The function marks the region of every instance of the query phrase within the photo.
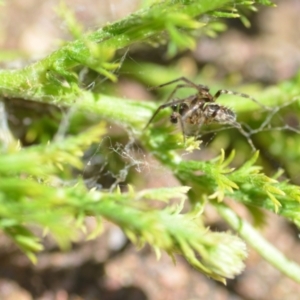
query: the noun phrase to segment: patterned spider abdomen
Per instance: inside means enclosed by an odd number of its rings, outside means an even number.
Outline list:
[[[230,109],[224,106],[217,104],[213,103],[215,104],[207,104],[204,109],[203,113],[204,115],[205,121],[204,123],[208,124],[212,123],[227,124],[232,124],[236,123],[236,114]]]
[[[198,135],[202,125],[214,124],[227,124],[236,125],[236,116],[234,112],[228,108],[224,106],[214,103],[209,103],[205,102],[196,109],[191,108],[184,113],[186,114],[181,115],[177,113],[173,112],[171,119],[172,124],[175,120],[181,116],[184,125],[185,135],[190,136]]]

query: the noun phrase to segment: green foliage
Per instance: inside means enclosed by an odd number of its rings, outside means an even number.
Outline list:
[[[247,253],[244,240],[227,232],[221,233],[211,232],[202,222],[202,213],[208,203],[216,207],[224,218],[238,232],[238,228],[227,219],[229,209],[224,203],[228,197],[253,208],[252,213],[262,208],[280,214],[300,226],[300,191],[298,186],[272,178],[263,173],[262,166],[257,164],[258,151],[238,168],[231,167],[235,154],[234,150],[226,159],[224,150],[218,158],[206,161],[185,160],[178,152],[186,147],[189,151],[199,148],[199,142],[188,138],[185,146],[181,134],[171,134],[171,128],[151,126],[146,131],[142,130],[156,107],[155,103],[136,101],[126,101],[117,97],[84,90],[78,76],[81,67],[87,67],[112,81],[116,80],[115,70],[121,66],[112,61],[117,50],[125,48],[135,43],[160,43],[168,36],[168,55],[173,56],[181,50],[195,47],[195,36],[207,35],[212,36],[225,29],[218,17],[240,17],[247,23],[246,17],[239,11],[252,10],[254,4],[273,5],[270,1],[219,0],[215,1],[167,0],[154,3],[124,19],[83,36],[72,14],[62,5],[60,13],[65,19],[70,31],[77,40],[68,43],[44,59],[21,70],[0,71],[0,92],[3,97],[11,98],[18,97],[70,108],[80,112],[90,113],[115,123],[131,131],[131,136],[135,136],[143,146],[177,177],[183,186],[171,188],[145,189],[137,192],[130,186],[128,192],[88,190],[81,178],[74,175],[74,169],[80,170],[85,166],[82,160],[83,152],[92,145],[101,141],[106,131],[103,123],[63,140],[54,140],[48,144],[20,148],[18,143],[2,141],[2,151],[0,159],[0,228],[35,262],[34,254],[42,249],[42,235],[51,234],[62,248],[68,248],[71,241],[76,240],[80,230],[85,230],[85,216],[94,216],[99,223],[95,231],[87,233],[87,238],[93,238],[102,231],[102,217],[120,226],[131,241],[140,247],[149,242],[158,256],[162,249],[173,257],[177,253],[183,255],[191,265],[208,276],[222,282],[240,273]],[[292,99],[300,95],[299,76],[293,80],[259,92],[259,102],[274,108],[283,104],[286,98]],[[175,72],[156,66],[158,76],[137,75],[138,79],[148,85],[157,85],[174,77]],[[250,112],[258,108],[253,103],[235,102],[231,97],[227,102],[239,113]],[[193,207],[186,213],[181,212],[187,192]],[[261,243],[262,247],[257,249],[261,254],[265,249],[261,238],[256,240],[246,239],[249,244]],[[268,257],[276,256],[274,249],[268,249]],[[158,209],[152,200],[162,202],[163,207]],[[153,65],[139,64],[145,68],[154,69]],[[291,151],[293,157],[299,157],[299,153]],[[282,263],[278,265],[270,260],[278,268],[284,268]],[[170,202],[174,197],[178,200],[174,205]],[[290,276],[299,282],[299,276]],[[300,274],[296,266],[292,271]],[[255,232],[248,223],[249,228]]]

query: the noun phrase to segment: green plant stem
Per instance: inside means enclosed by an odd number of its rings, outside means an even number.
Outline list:
[[[244,1],[221,0],[209,1],[194,1],[170,0],[157,3],[148,8],[139,11],[130,15],[122,20],[106,26],[73,42],[68,43],[63,47],[54,52],[44,59],[39,61],[20,70],[0,70],[0,95],[7,97],[20,97],[24,99],[43,99],[47,101],[53,97],[64,97],[66,101],[76,97],[79,90],[77,78],[76,74],[72,72],[73,68],[79,65],[86,66],[108,77],[112,74],[105,67],[105,63],[111,59],[116,50],[125,48],[139,41],[145,41],[150,38],[158,35],[165,31],[172,31],[174,36],[175,28],[190,30],[198,28],[201,24],[192,18],[226,7],[229,4],[237,4]],[[61,78],[66,80],[70,87],[61,84]],[[188,47],[192,45],[187,42],[184,47]],[[115,76],[111,75],[111,79]]]
[[[281,252],[267,241],[247,222],[241,218],[236,215],[231,209],[226,206],[222,204],[217,204],[216,207],[221,216],[225,219],[232,228],[238,232],[240,236],[268,262],[287,276],[300,284],[300,266],[286,258]]]
[[[113,57],[116,50],[128,47],[137,42],[142,42],[157,38],[163,33],[168,33],[172,45],[170,52],[176,55],[176,49],[186,49],[195,47],[195,41],[192,32],[208,24],[210,19],[205,17],[205,21],[198,21],[201,16],[208,15],[217,11],[231,11],[236,9],[240,6],[251,7],[251,1],[237,0],[166,0],[160,1],[121,20],[108,25],[67,44],[43,59],[20,70],[0,70],[0,96],[33,100],[41,99],[45,102],[52,102],[62,98],[66,104],[78,96],[80,89],[78,85],[78,77],[74,70],[75,66],[85,66],[96,71],[112,80],[117,80],[112,71],[118,66],[109,63]],[[236,17],[237,13],[231,13],[230,17]],[[270,5],[269,1],[265,1],[265,5]],[[261,3],[258,0],[253,3]]]
[[[135,100],[123,99],[100,94],[95,94],[88,92],[82,92],[80,98],[74,103],[72,105],[77,107],[81,111],[96,113],[98,115],[105,118],[120,124],[128,126],[133,126],[139,128],[145,126],[146,122],[151,116],[152,112],[155,107],[155,103]]]

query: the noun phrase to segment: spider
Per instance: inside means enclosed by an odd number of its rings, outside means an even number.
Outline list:
[[[145,130],[160,111],[165,108],[170,107],[173,111],[170,117],[171,123],[175,124],[179,122],[182,132],[184,141],[185,143],[185,136],[198,136],[202,124],[211,124],[215,123],[220,124],[227,124],[236,128],[246,137],[248,142],[253,150],[256,150],[250,138],[248,133],[244,131],[242,127],[236,120],[236,114],[230,109],[215,102],[221,94],[229,94],[250,99],[268,111],[268,108],[249,95],[232,91],[222,89],[216,92],[214,96],[209,92],[209,88],[207,86],[200,84],[196,84],[184,77],[181,77],[153,88],[150,88],[150,90],[163,87],[174,83],[183,82],[183,83],[177,85],[167,99],[166,103],[159,106],[145,127]],[[179,88],[194,88],[197,92],[195,94],[182,99],[172,99]]]

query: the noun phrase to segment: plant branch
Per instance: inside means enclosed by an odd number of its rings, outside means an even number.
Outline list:
[[[238,232],[241,237],[267,261],[277,269],[290,278],[299,283],[300,283],[300,266],[294,262],[288,259],[275,247],[267,241],[247,222],[241,218],[236,215],[231,209],[222,204],[219,204],[214,206],[216,206],[220,214],[233,229]]]

